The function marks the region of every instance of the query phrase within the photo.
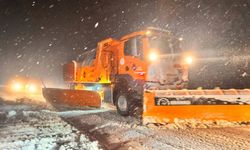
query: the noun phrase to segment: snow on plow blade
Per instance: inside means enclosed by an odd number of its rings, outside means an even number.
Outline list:
[[[243,90],[236,90],[232,89],[228,90],[223,90],[217,89],[219,90],[162,90],[146,91],[144,92],[143,113],[143,124],[153,123],[157,123],[162,124],[175,122],[173,121],[177,120],[187,120],[212,121],[216,121],[223,120],[235,122],[250,122],[250,90],[247,89]]]
[[[98,109],[101,105],[101,100],[100,96],[97,92],[93,91],[81,90],[60,89],[52,88],[43,88],[43,95],[47,102],[48,102],[54,107],[59,110],[67,108],[75,109],[79,109],[89,107],[98,107]]]

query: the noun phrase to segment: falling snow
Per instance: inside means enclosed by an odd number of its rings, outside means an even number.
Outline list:
[[[248,76],[248,75],[245,71],[242,75],[242,77],[244,77]]]
[[[33,1],[32,4],[33,8],[35,5],[35,1]]]
[[[152,21],[153,23],[157,21],[158,19],[159,18],[154,18]]]
[[[189,2],[176,0],[168,3],[161,1],[143,1],[137,0],[126,2],[120,0],[114,1],[78,1],[67,2],[59,0],[53,1],[38,1],[34,0],[27,3],[14,1],[0,6],[1,12],[0,43],[1,49],[0,58],[2,62],[0,70],[7,70],[0,73],[1,78],[0,82],[2,82],[15,73],[28,74],[32,76],[43,76],[53,81],[57,80],[60,73],[60,64],[73,60],[84,51],[92,49],[96,47],[98,41],[111,37],[118,38],[128,33],[143,29],[150,26],[168,30],[179,37],[183,38],[181,45],[184,50],[194,50],[197,56],[206,57],[230,57],[233,55],[238,56],[242,55],[246,56],[250,55],[249,36],[249,4],[243,1],[233,1],[229,3],[227,0],[217,0],[212,2],[190,0]],[[212,81],[216,84],[221,85],[225,83],[228,88],[235,86],[235,83],[228,83],[232,80],[238,81],[237,86],[241,87],[249,87],[250,79],[249,65],[244,65],[250,62],[248,58],[247,62],[236,63],[231,61],[219,61],[210,67],[208,64],[196,64],[190,69],[191,77],[202,80],[196,82],[200,84],[206,81]],[[213,76],[213,79],[203,80],[206,75]],[[47,67],[38,68],[36,64],[37,62]],[[20,68],[25,68],[23,71],[19,72]],[[222,70],[227,70],[225,74]],[[224,77],[224,81],[219,80]],[[31,68],[29,72],[27,68]],[[44,59],[42,63],[41,59]]]
[[[21,58],[23,56],[21,54],[17,56],[17,59]]]
[[[94,27],[97,28],[99,24],[98,22],[97,22]]]
[[[49,7],[49,8],[53,8],[54,6],[52,3]]]

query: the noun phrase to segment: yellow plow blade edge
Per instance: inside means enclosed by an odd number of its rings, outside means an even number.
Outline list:
[[[154,123],[169,123],[174,122],[175,119],[185,120],[188,119],[192,119],[204,121],[212,121],[223,120],[235,122],[250,122],[250,90],[239,90],[235,92],[235,90],[203,90],[202,92],[197,90],[167,90],[165,91],[149,91],[151,92],[146,91],[144,92],[143,111],[143,124]],[[217,104],[210,103],[202,104],[193,104],[188,102],[190,101],[185,101],[185,99],[196,98],[198,97],[209,98],[216,97],[220,98],[220,97],[224,100],[229,100],[229,103],[226,103],[225,102]],[[240,103],[230,103],[233,99],[237,99],[233,102],[235,102],[239,99],[244,99],[242,100],[249,102],[244,104]],[[167,100],[173,98],[178,98],[183,100],[178,104],[175,102],[171,102]],[[158,97],[163,98],[169,103],[164,102],[160,104],[156,101]]]
[[[43,88],[43,95],[47,102],[48,102],[54,107],[58,109],[65,108],[71,108],[76,109],[86,107],[97,107],[97,108],[101,107],[101,100],[100,96],[97,92],[93,91],[81,90],[60,89],[52,88]]]

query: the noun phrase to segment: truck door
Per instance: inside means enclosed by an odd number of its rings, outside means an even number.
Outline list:
[[[124,51],[123,55],[120,59],[119,66],[119,74],[126,74],[130,75],[134,79],[143,79],[144,73],[145,75],[145,71],[144,54],[143,37],[141,36],[136,36],[138,37],[131,38],[124,42],[123,47]]]

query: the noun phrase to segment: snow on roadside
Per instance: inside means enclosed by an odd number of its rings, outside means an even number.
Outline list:
[[[30,149],[61,149],[59,150],[70,149],[97,150],[101,148],[97,141],[90,141],[87,136],[86,136],[76,129],[64,121],[55,113],[46,112],[42,111],[22,111],[10,110],[6,112],[1,112],[0,123],[0,149],[21,149],[25,150]]]
[[[231,127],[237,127],[250,125],[250,122],[248,121],[238,122],[234,121],[220,120],[206,120],[188,119],[179,119],[178,118],[174,119],[174,122],[170,123],[166,122],[165,124],[164,122],[160,123],[152,122],[152,121],[146,124],[147,127],[154,129],[160,129],[158,128],[167,129],[174,129],[172,130],[181,129],[198,128],[214,128]]]
[[[9,111],[7,115],[7,118],[10,118],[15,116],[16,115],[16,111],[12,110],[13,111]]]

